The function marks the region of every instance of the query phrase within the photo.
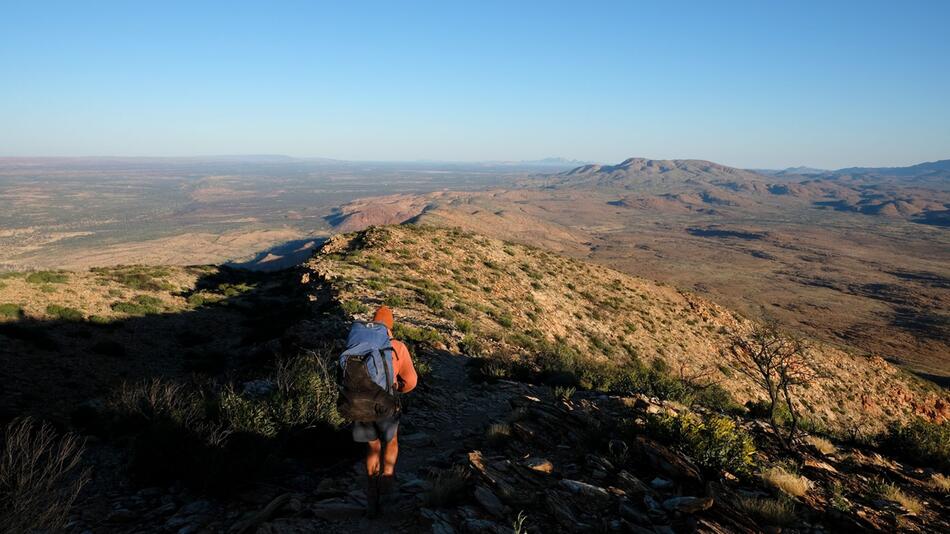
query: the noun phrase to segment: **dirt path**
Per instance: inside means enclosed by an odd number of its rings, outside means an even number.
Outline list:
[[[334,486],[346,489],[347,498],[306,503],[316,514],[330,522],[299,519],[279,519],[261,526],[259,533],[348,532],[420,532],[420,510],[425,506],[423,498],[431,470],[446,469],[463,459],[466,452],[478,448],[489,425],[503,420],[510,409],[508,400],[513,396],[526,393],[531,386],[512,382],[478,383],[470,378],[466,365],[471,358],[442,351],[436,351],[425,354],[432,368],[431,373],[421,378],[418,389],[407,396],[406,407],[399,431],[400,455],[396,470],[398,491],[381,517],[371,520],[364,517],[365,493],[362,460],[355,462],[351,471],[332,480]]]

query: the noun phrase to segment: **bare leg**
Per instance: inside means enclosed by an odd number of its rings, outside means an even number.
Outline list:
[[[385,444],[382,457],[383,463],[382,474],[379,478],[379,490],[381,503],[381,507],[392,505],[393,492],[394,488],[394,473],[399,450],[398,441],[398,436],[394,435],[393,439]]]
[[[399,451],[398,440],[398,430],[390,442],[386,443],[383,458],[383,475],[392,477],[394,473]]]
[[[368,442],[366,462],[367,476],[374,477],[380,473],[382,444],[379,439]]]
[[[367,513],[369,517],[374,517],[378,515],[379,511],[379,479],[382,453],[381,448],[381,443],[378,439],[368,443],[366,460],[367,480],[367,487],[366,491],[367,503]]]

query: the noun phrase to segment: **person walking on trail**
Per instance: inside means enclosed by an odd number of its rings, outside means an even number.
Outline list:
[[[367,512],[371,517],[380,513],[380,497],[393,491],[395,470],[399,450],[397,433],[401,411],[396,393],[408,393],[416,387],[417,376],[406,344],[392,338],[393,314],[387,306],[380,306],[371,322],[354,322],[347,339],[347,348],[340,357],[341,376],[339,407],[341,414],[353,422],[353,441],[367,443],[366,469],[367,475]]]

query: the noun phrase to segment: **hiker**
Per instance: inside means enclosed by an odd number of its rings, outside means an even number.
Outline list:
[[[355,322],[350,331],[347,342],[347,349],[340,357],[341,373],[340,412],[353,422],[353,441],[367,443],[366,469],[367,473],[367,512],[371,517],[380,513],[380,497],[388,495],[393,489],[395,467],[398,454],[398,440],[397,433],[401,410],[395,392],[406,393],[416,388],[417,376],[406,344],[392,338],[393,312],[385,305],[377,310],[371,323]]]

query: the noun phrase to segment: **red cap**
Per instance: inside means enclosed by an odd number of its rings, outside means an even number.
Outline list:
[[[390,308],[385,305],[381,305],[377,310],[374,315],[373,322],[381,323],[385,325],[388,329],[392,330],[394,321],[392,312]]]

